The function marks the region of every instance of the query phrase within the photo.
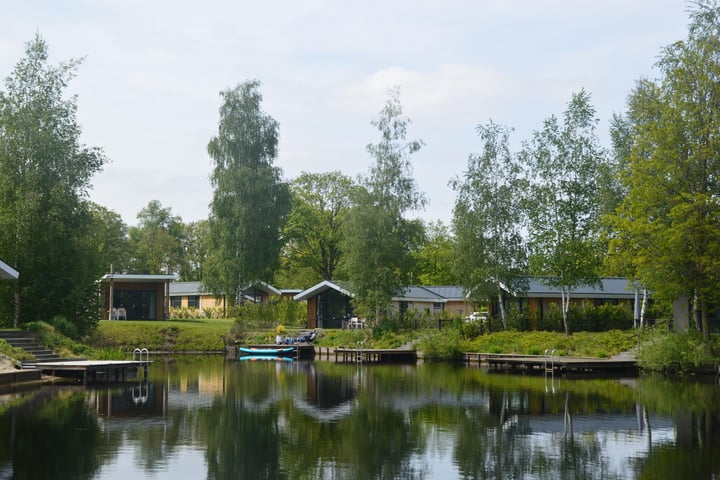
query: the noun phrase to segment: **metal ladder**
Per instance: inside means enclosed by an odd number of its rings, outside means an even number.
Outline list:
[[[555,366],[556,349],[546,349],[544,352],[544,371],[547,375],[547,373],[554,373]],[[548,356],[550,360],[550,367],[548,367]],[[550,355],[547,353],[550,352]]]

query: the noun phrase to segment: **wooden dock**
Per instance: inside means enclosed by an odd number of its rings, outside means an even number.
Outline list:
[[[335,362],[340,363],[415,363],[417,360],[417,354],[416,350],[404,349],[361,349],[337,348],[334,350]]]
[[[84,385],[90,382],[123,382],[127,379],[129,380],[139,378],[139,371],[143,372],[145,378],[147,378],[148,368],[151,362],[147,360],[130,360],[126,361],[116,360],[66,360],[54,362],[37,362],[34,367],[44,375],[81,380]]]
[[[513,372],[532,373],[557,373],[563,375],[584,375],[595,374],[616,375],[620,374],[637,375],[639,366],[634,358],[612,358],[608,359],[575,357],[508,354],[464,353],[464,361],[469,364],[485,365],[492,370],[501,370]]]

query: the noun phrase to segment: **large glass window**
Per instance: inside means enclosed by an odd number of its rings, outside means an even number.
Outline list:
[[[197,295],[187,296],[188,300],[188,307],[191,308],[199,308],[200,306],[200,297]]]
[[[156,320],[156,291],[134,290],[115,290],[113,293],[113,308],[125,308],[128,320]]]
[[[172,309],[173,308],[181,308],[182,304],[182,297],[178,296],[172,296],[170,300]]]

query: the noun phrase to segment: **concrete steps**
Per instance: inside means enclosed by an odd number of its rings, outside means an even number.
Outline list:
[[[13,329],[0,329],[0,339],[4,340],[13,347],[23,349],[31,358],[20,362],[21,368],[34,368],[35,364],[41,362],[46,362],[59,361],[64,360],[58,354],[46,348],[38,343],[29,332]]]

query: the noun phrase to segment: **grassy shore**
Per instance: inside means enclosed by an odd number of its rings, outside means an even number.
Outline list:
[[[101,321],[98,326],[97,331],[88,339],[88,343],[95,349],[104,350],[115,349],[127,352],[137,348],[145,348],[155,352],[163,351],[180,353],[185,352],[217,352],[223,350],[223,337],[227,336],[233,324],[233,319],[179,319],[166,321]]]
[[[167,321],[101,321],[95,334],[87,340],[89,345],[99,351],[111,351],[130,352],[135,348],[146,348],[155,352],[212,352],[221,351],[223,347],[223,337],[228,337],[234,321],[226,319],[184,319]],[[561,333],[545,332],[498,332],[469,339],[457,338],[456,348],[464,351],[498,353],[542,354],[545,349],[556,349],[559,354],[569,356],[610,357],[635,346],[637,340],[633,331],[613,331],[605,332],[579,332],[569,337]],[[372,329],[358,330],[322,330],[315,344],[324,347],[334,347],[395,348],[411,345],[422,348],[423,342],[434,337],[454,336],[458,331],[415,331],[374,333]],[[243,343],[273,343],[275,334],[274,330],[245,332]],[[289,329],[285,335],[296,336],[301,329]]]

